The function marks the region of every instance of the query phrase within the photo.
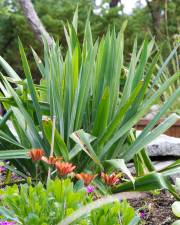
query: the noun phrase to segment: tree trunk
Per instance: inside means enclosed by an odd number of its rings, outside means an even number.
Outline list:
[[[120,2],[120,0],[111,0],[110,5],[110,7],[115,7],[119,4],[117,3]]]
[[[160,1],[158,0],[154,0],[150,2],[149,0],[146,0],[147,5],[151,14],[152,20],[152,25],[154,26],[152,26],[154,34],[158,36],[161,36],[160,26],[161,24],[161,12]]]
[[[49,46],[51,46],[53,41],[49,34],[44,27],[39,18],[35,10],[31,1],[32,0],[19,0],[21,6],[31,28],[38,40],[42,43],[42,35],[47,41]]]

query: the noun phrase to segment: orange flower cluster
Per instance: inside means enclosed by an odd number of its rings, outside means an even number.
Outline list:
[[[33,161],[37,161],[41,160],[47,163],[47,164],[54,165],[55,165],[56,162],[62,160],[62,157],[57,157],[51,156],[48,158],[44,156],[44,151],[41,149],[32,149],[28,152],[29,158],[30,156]]]
[[[48,158],[44,156],[44,151],[41,149],[33,149],[29,151],[28,154],[31,158],[33,161],[37,161],[41,160],[45,162],[50,165],[55,165],[56,168],[60,176],[64,176],[72,172],[76,167],[77,166],[73,166],[71,163],[65,162],[60,162],[62,159],[62,157],[56,157],[52,156],[48,157]]]
[[[110,175],[103,173],[101,173],[101,178],[106,185],[111,186],[116,184],[120,181],[119,180],[118,176],[114,173],[113,173]],[[79,173],[81,174],[76,174],[75,177],[80,180],[83,180],[85,185],[88,186],[91,182],[97,175],[96,173],[96,175],[92,175],[87,173]]]
[[[72,164],[67,162],[61,162],[62,158],[63,157],[56,157],[52,156],[48,157],[48,158],[44,156],[44,151],[41,149],[33,149],[29,151],[28,154],[31,158],[33,161],[37,161],[41,160],[45,162],[50,165],[54,165],[56,168],[60,176],[65,176],[70,173],[77,167]],[[101,174],[101,178],[105,184],[109,185],[109,186],[117,184],[119,181],[119,180],[118,176],[114,173],[113,173],[110,175],[107,174],[102,172]],[[79,180],[83,180],[85,185],[88,186],[97,175],[97,174],[94,175],[86,173],[80,173],[75,175],[75,177]]]

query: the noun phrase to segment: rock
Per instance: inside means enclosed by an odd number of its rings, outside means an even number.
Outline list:
[[[174,162],[176,157],[180,157],[180,138],[177,138],[171,137],[167,135],[162,134],[146,146],[146,148],[148,152],[151,157],[154,156],[158,157],[158,160],[160,161],[153,161],[156,171],[159,171],[165,168],[170,165]],[[171,179],[174,184],[176,179],[176,178],[180,178],[180,173],[178,172],[170,176]],[[135,173],[135,169],[133,163],[129,163],[128,166],[128,167],[133,174]],[[137,136],[143,131],[138,131],[136,132]],[[173,159],[168,159],[167,161],[167,157],[164,156],[170,156],[168,157]]]
[[[163,134],[164,135],[161,135],[149,144],[148,143],[147,147],[146,147],[150,156],[172,156],[179,157],[180,155],[180,138],[176,138],[168,136]]]
[[[158,171],[159,171],[167,167],[175,162],[175,160],[166,160],[164,161],[153,161],[153,164],[157,172]]]
[[[144,119],[148,119],[149,120],[153,119],[158,112],[160,108],[160,106],[158,105],[154,105],[150,108],[150,112],[149,110],[148,114],[145,115]]]

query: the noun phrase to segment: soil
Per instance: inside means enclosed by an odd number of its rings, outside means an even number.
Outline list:
[[[166,191],[160,191],[162,192],[151,194],[149,194],[148,197],[140,199],[130,200],[129,201],[129,202],[135,209],[139,211],[142,219],[141,225],[171,225],[176,219],[172,212],[171,207],[172,204],[175,200],[175,198],[170,194]]]

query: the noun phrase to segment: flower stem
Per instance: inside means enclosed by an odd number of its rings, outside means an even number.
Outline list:
[[[55,129],[56,120],[56,116],[54,114],[53,118],[52,133],[51,144],[50,157],[54,156],[53,155],[54,149],[54,143]],[[47,182],[50,178],[51,176],[51,169],[49,166],[48,173]]]

